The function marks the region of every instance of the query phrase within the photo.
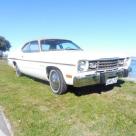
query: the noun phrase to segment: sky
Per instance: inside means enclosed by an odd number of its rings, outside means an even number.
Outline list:
[[[89,51],[93,51],[97,53],[106,52],[116,54],[121,52],[127,55],[136,56],[136,0],[0,0],[0,35],[5,37],[8,41],[9,40],[12,46],[11,51],[12,51],[24,45],[28,41],[35,39],[44,38],[60,38],[72,40],[82,48]]]

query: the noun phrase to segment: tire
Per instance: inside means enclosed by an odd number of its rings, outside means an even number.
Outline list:
[[[22,75],[22,74],[17,65],[15,65],[16,72],[16,76],[19,77]]]
[[[62,74],[58,69],[52,69],[49,74],[49,81],[52,92],[56,94],[62,94],[66,92],[67,88],[67,86]]]

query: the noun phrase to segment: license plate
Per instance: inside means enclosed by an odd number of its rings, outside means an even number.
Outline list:
[[[118,77],[114,77],[116,78],[111,78],[106,80],[106,85],[109,85],[117,83]]]

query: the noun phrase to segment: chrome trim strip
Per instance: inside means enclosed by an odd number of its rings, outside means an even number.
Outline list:
[[[75,64],[71,64],[59,63],[50,62],[40,61],[29,60],[19,59],[13,58],[9,58],[7,59],[16,60],[26,61],[33,62],[44,63],[53,64],[64,65],[73,66],[77,66]]]

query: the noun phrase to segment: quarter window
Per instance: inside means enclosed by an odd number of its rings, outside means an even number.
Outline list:
[[[23,52],[30,52],[30,48],[28,47],[30,47],[30,43],[26,43],[22,49]]]
[[[30,42],[30,52],[39,52],[40,51],[38,41],[34,41]]]

